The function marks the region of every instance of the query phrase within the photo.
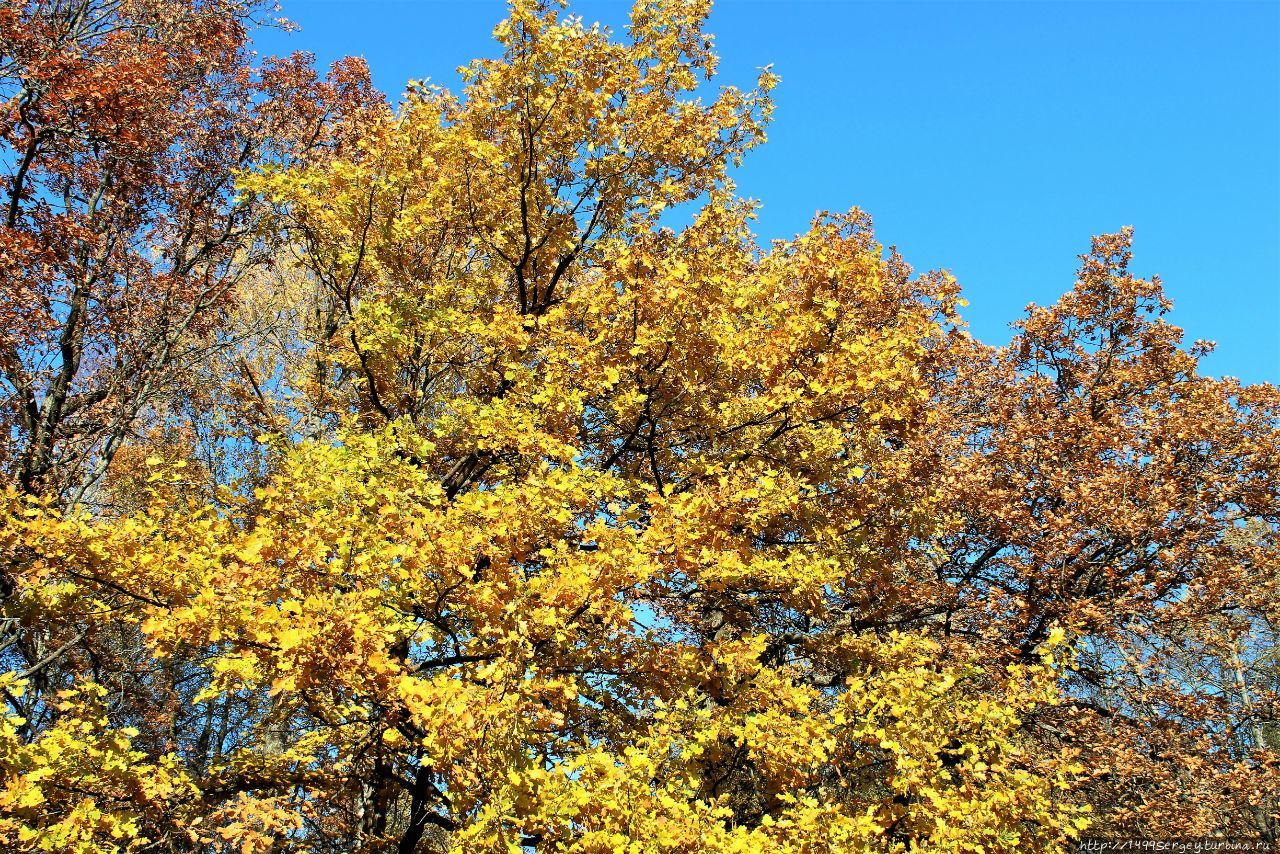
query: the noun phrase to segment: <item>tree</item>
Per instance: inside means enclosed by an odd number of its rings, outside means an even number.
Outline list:
[[[235,193],[235,171],[265,160],[290,160],[310,147],[326,144],[328,115],[356,109],[368,92],[367,77],[358,63],[345,63],[324,86],[316,83],[303,56],[272,63],[255,78],[245,32],[263,6],[259,0],[127,0],[123,2],[31,1],[0,6],[0,91],[6,101],[0,131],[5,153],[0,238],[0,377],[6,402],[0,465],[29,493],[63,493],[72,504],[83,499],[135,428],[141,414],[181,389],[184,372],[216,345],[221,314],[234,303],[236,288],[270,256],[257,228],[262,205]]]
[[[305,55],[252,67],[246,32],[263,11],[261,2],[161,0],[0,3],[0,163],[5,173],[0,189],[0,361],[0,482],[52,508],[92,502],[103,517],[128,513],[130,505],[112,507],[150,452],[135,453],[147,440],[168,433],[168,410],[187,398],[195,375],[229,344],[225,322],[237,306],[244,285],[262,274],[272,238],[259,228],[266,206],[237,194],[234,172],[258,161],[291,162],[318,148],[339,149],[343,141],[329,133],[336,116],[349,116],[371,92],[361,64],[344,62],[324,81],[317,80]],[[4,599],[0,655],[26,688],[9,690],[14,710],[22,712],[21,739],[40,739],[59,730],[60,690],[88,698],[87,673],[112,690],[111,712],[116,722],[145,725],[179,688],[183,672],[151,672],[152,657],[129,622],[104,623],[77,611],[46,614],[21,591],[21,561],[0,563],[0,594]],[[99,592],[129,601],[127,589],[111,590],[109,576]],[[102,609],[120,605],[100,598]]]
[[[1125,834],[1224,832],[1275,837],[1274,799],[1267,807],[1256,799],[1276,786],[1276,755],[1248,733],[1275,716],[1275,694],[1246,678],[1238,657],[1275,622],[1280,399],[1275,386],[1247,386],[1197,375],[1197,358],[1210,350],[1203,342],[1181,349],[1182,331],[1163,319],[1171,307],[1158,280],[1144,281],[1129,273],[1131,231],[1095,238],[1073,291],[1049,308],[1031,308],[1008,348],[969,347],[939,389],[943,413],[928,449],[936,449],[943,505],[958,521],[934,564],[941,593],[943,632],[977,638],[998,657],[1031,651],[1054,625],[1072,625],[1086,647],[1072,701],[1078,713],[1051,740],[1095,748],[1086,761],[1096,778],[1093,796],[1102,828]]]
[[[288,261],[239,279],[236,300],[219,313],[220,346],[178,378],[172,405],[145,401],[145,426],[121,441],[98,490],[113,512],[70,507],[59,492],[14,487],[6,494],[0,548],[13,581],[4,616],[15,626],[41,626],[45,653],[0,678],[10,710],[0,731],[0,839],[15,848],[277,851],[1001,851],[1056,850],[1087,827],[1265,833],[1274,802],[1250,804],[1241,780],[1275,773],[1262,636],[1275,599],[1247,582],[1275,560],[1278,393],[1198,376],[1156,283],[1128,275],[1128,233],[1097,239],[1074,291],[1051,309],[1032,309],[1009,348],[986,348],[964,333],[958,284],[944,272],[919,275],[876,242],[865,214],[822,215],[798,238],[759,247],[727,170],[762,140],[775,78],[766,69],[755,89],[697,97],[716,72],[703,1],[641,0],[622,41],[544,1],[516,0],[495,33],[503,56],[469,65],[461,94],[417,84],[394,110],[355,78],[319,84],[290,64],[295,95],[263,95],[261,116],[308,116],[323,144],[284,149],[236,175],[259,239],[292,252]],[[696,209],[682,228],[664,226],[664,211],[681,203]],[[1188,760],[1206,771],[1179,791]]]

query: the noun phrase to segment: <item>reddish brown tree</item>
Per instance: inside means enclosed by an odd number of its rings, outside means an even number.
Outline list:
[[[1275,801],[1263,795],[1280,787],[1280,771],[1261,734],[1278,716],[1274,691],[1244,663],[1265,658],[1255,641],[1275,628],[1280,510],[1280,394],[1275,387],[1201,376],[1196,367],[1211,345],[1182,346],[1182,330],[1163,319],[1171,307],[1158,279],[1143,280],[1129,273],[1131,231],[1096,237],[1073,289],[1051,308],[1031,307],[1008,347],[991,348],[957,337],[953,370],[938,389],[936,429],[923,453],[934,453],[937,483],[955,523],[933,568],[935,622],[945,636],[980,641],[996,659],[1027,656],[1055,625],[1073,626],[1083,641],[1072,715],[1043,725],[1048,740],[1088,747],[1100,832],[1205,834],[1218,832],[1275,837]]]
[[[183,370],[218,342],[217,330],[238,284],[267,261],[270,246],[256,231],[260,205],[235,191],[236,171],[266,162],[289,160],[335,140],[327,134],[328,118],[357,108],[371,93],[363,63],[343,62],[325,83],[318,82],[305,55],[254,69],[246,34],[266,10],[261,0],[34,0],[0,5],[0,160],[6,173],[0,183],[0,389],[4,402],[0,465],[27,492],[55,492],[77,501],[100,477],[145,410],[181,390]]]

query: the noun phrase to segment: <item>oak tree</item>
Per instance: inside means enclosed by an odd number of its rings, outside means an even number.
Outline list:
[[[102,6],[78,62],[109,80],[119,56],[167,57],[150,101],[156,141],[131,197],[110,156],[119,122],[98,146],[67,137],[66,174],[31,155],[8,238],[76,250],[46,263],[26,253],[10,311],[49,304],[46,326],[14,324],[13,371],[45,402],[67,363],[38,357],[58,335],[83,342],[47,435],[13,415],[0,547],[9,581],[0,753],[0,840],[17,850],[330,851],[1052,851],[1084,832],[1276,835],[1275,644],[1280,392],[1198,374],[1203,345],[1184,346],[1160,284],[1130,274],[1129,231],[1096,238],[1073,289],[1051,308],[1031,308],[1007,347],[986,347],[965,331],[958,283],[943,271],[920,275],[876,241],[865,213],[822,214],[797,238],[762,246],[749,230],[756,206],[736,196],[729,169],[764,139],[776,77],[766,68],[753,89],[711,88],[716,69],[704,0],[639,0],[621,37],[546,0],[516,0],[494,33],[502,56],[466,67],[460,93],[419,83],[393,108],[352,62],[319,81],[300,57],[247,72],[242,5],[159,1]],[[224,105],[218,76],[183,77],[193,20],[219,34],[241,101]],[[103,197],[147,221],[56,207],[49,188],[112,172]],[[257,140],[200,161],[191,187],[170,182],[200,128],[217,139]],[[83,276],[93,289],[76,320],[60,309]],[[34,3],[5,11],[32,21],[75,9]],[[52,117],[9,131],[19,142]]]

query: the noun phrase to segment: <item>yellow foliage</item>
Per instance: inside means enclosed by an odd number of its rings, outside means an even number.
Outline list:
[[[4,784],[0,794],[0,838],[7,850],[61,852],[108,852],[142,849],[150,840],[147,835],[151,827],[167,824],[187,815],[198,790],[172,753],[151,760],[130,744],[137,730],[112,728],[108,721],[104,687],[87,681],[74,689],[62,691],[52,708],[57,720],[32,739],[25,736],[27,721],[10,713],[0,723],[0,773]],[[11,697],[22,697],[28,684],[10,673],[0,675],[0,689]]]
[[[754,208],[734,197],[726,170],[762,138],[774,78],[702,101],[693,92],[714,70],[703,0],[641,0],[624,43],[547,3],[517,0],[496,32],[504,57],[469,65],[462,97],[417,85],[400,111],[361,118],[359,147],[328,160],[241,175],[242,188],[271,198],[302,241],[300,264],[328,289],[333,326],[315,337],[310,389],[324,417],[263,438],[271,473],[254,491],[223,490],[209,507],[167,488],[162,458],[145,506],[116,518],[91,518],[7,494],[0,551],[10,557],[17,593],[6,617],[45,621],[51,633],[85,631],[167,689],[165,709],[130,709],[151,728],[146,754],[110,723],[104,689],[84,681],[35,735],[11,715],[3,731],[3,832],[11,845],[55,850],[124,850],[161,838],[243,851],[408,849],[615,851],[1047,851],[1075,832],[1080,813],[1057,796],[1075,772],[1068,756],[1045,762],[1024,749],[1019,717],[1054,701],[1052,663],[991,673],[961,644],[859,628],[851,613],[903,592],[894,580],[921,570],[885,559],[939,533],[935,495],[919,485],[915,452],[957,289],[947,276],[916,277],[875,242],[865,215],[822,216],[798,239],[762,250],[747,229]],[[659,227],[664,208],[700,199],[700,212],[680,231]],[[202,735],[155,756],[182,722]]]

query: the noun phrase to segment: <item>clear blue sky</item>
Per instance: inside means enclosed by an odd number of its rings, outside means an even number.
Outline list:
[[[841,210],[857,205],[873,214],[881,242],[896,245],[917,269],[945,267],[957,275],[971,304],[965,313],[976,336],[996,344],[1008,340],[1008,325],[1029,301],[1047,303],[1072,285],[1077,254],[1087,250],[1090,234],[1136,226],[1134,271],[1160,275],[1176,304],[1172,319],[1196,337],[1219,343],[1203,370],[1251,381],[1280,382],[1280,2],[854,2],[850,0],[720,0],[711,18],[725,82],[750,85],[758,67],[772,62],[782,81],[769,142],[750,156],[736,177],[741,192],[764,202],[758,230],[763,238],[792,236],[820,209]],[[379,87],[395,98],[409,79],[427,78],[456,89],[456,68],[476,56],[492,55],[491,27],[505,15],[501,0],[283,0],[283,14],[302,27],[296,34],[263,33],[257,43],[263,53],[311,50],[322,65],[348,53],[366,57]],[[586,18],[621,28],[629,4],[620,0],[589,0],[571,5]]]

